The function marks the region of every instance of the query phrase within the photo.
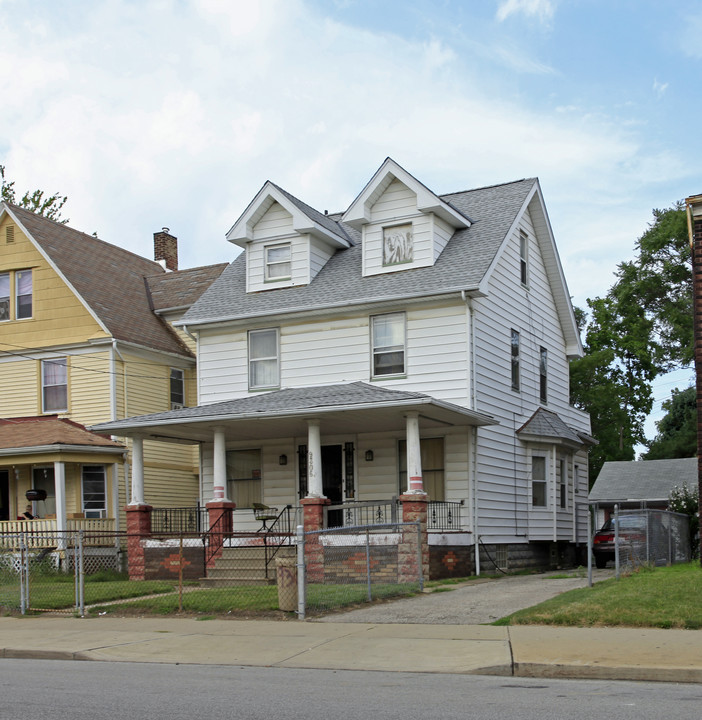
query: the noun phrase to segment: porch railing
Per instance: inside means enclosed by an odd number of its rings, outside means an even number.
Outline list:
[[[0,549],[12,549],[16,545],[18,536],[23,535],[28,548],[45,548],[54,546],[58,530],[57,519],[35,519],[31,520],[0,521]],[[79,519],[73,518],[66,521],[66,532],[85,531],[84,538],[84,545],[97,547],[114,545],[115,532],[115,518],[101,518]]]
[[[152,508],[151,515],[151,529],[153,534],[165,534],[200,533],[208,530],[208,513],[207,508],[199,505],[192,507]]]
[[[463,501],[457,502],[431,501],[428,504],[427,521],[427,529],[448,531],[453,530],[461,530],[461,509],[463,505]]]
[[[330,527],[335,524],[345,526],[368,526],[398,522],[401,518],[401,507],[396,496],[389,500],[379,501],[350,501],[340,504],[330,505],[325,508],[325,526]],[[427,511],[427,529],[431,531],[442,531],[461,530],[461,509],[464,502],[429,501]]]

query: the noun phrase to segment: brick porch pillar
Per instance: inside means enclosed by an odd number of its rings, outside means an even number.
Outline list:
[[[324,549],[321,543],[319,534],[314,534],[305,537],[305,558],[307,581],[312,582],[324,582]],[[332,503],[327,497],[307,497],[300,501],[303,507],[303,524],[305,533],[322,530],[324,525],[324,507]]]
[[[427,581],[429,574],[429,552],[427,526],[428,495],[416,493],[404,494],[399,497],[402,507],[402,521],[406,523],[420,523],[419,541],[421,546],[421,556],[423,579]],[[419,550],[418,545],[418,535],[415,527],[403,528],[402,541],[398,549],[398,570],[399,582],[416,582],[418,577]]]
[[[144,543],[147,538],[151,537],[151,514],[152,506],[144,504],[137,504],[125,506],[127,534],[128,574],[130,580],[145,580],[145,554]]]
[[[236,506],[233,502],[226,500],[214,500],[205,504],[208,512],[208,526],[210,531],[209,538],[210,546],[213,551],[211,556],[208,552],[207,568],[213,567],[217,559],[222,553],[223,544],[226,537],[232,534],[233,530],[233,511]]]

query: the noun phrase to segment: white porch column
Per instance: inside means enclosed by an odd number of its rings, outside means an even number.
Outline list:
[[[59,533],[63,533],[67,530],[66,513],[65,471],[65,463],[58,461],[54,461],[54,475],[55,493],[57,529]],[[60,542],[65,538],[61,537]]]
[[[222,426],[214,428],[213,467],[213,501],[227,500],[226,483],[226,449],[225,430]]]
[[[411,412],[406,415],[406,436],[407,458],[407,468],[408,484],[407,493],[416,494],[424,494],[421,461],[421,453],[419,427],[419,416],[418,412]]]
[[[135,435],[132,439],[131,495],[130,505],[144,505],[144,470],[143,447],[143,436]]]
[[[324,497],[323,490],[321,451],[320,422],[318,419],[308,420],[308,492],[307,497],[311,497],[320,498]]]

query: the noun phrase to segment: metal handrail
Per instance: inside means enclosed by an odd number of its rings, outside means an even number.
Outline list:
[[[268,528],[266,528],[263,536],[264,540],[265,556],[265,575],[268,579],[269,566],[272,562],[280,549],[293,534],[290,517],[293,506],[288,503],[278,515]],[[271,545],[268,544],[268,536],[276,535],[279,540]]]

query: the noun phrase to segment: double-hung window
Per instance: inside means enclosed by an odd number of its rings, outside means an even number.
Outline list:
[[[383,315],[379,315],[371,317],[372,367],[372,373],[373,377],[393,375],[402,375],[406,373],[406,318],[404,313],[392,313]]]
[[[10,320],[10,287],[11,281],[9,273],[0,273],[0,321],[5,321]]]
[[[185,405],[184,382],[184,370],[176,368],[171,368],[170,373],[170,401],[171,409],[182,409]]]
[[[42,361],[41,365],[42,383],[42,408],[44,413],[57,412],[65,412],[68,408],[67,400],[68,396],[67,389],[67,358],[57,358],[55,359]]]
[[[105,467],[102,465],[84,465],[82,468],[82,501],[83,511],[86,518],[101,518],[106,516],[107,507],[106,500],[106,488]]]
[[[532,507],[547,507],[547,497],[546,456],[532,456]]]
[[[265,256],[265,279],[271,281],[291,278],[291,244],[287,244],[270,246],[264,248]]]
[[[16,293],[16,306],[15,311],[17,319],[32,318],[32,270],[22,270],[15,273]]]
[[[512,328],[511,333],[511,384],[512,390],[519,392],[520,388],[520,333]]]
[[[279,335],[277,327],[268,329],[254,330],[248,332],[249,389],[264,389],[275,388],[279,386]]]
[[[33,297],[33,291],[32,270],[27,269],[10,272],[0,273],[0,321],[15,319],[26,319],[32,317]]]
[[[565,465],[565,460],[561,458],[558,461],[557,467],[560,502],[560,509],[567,509],[567,473]]]

